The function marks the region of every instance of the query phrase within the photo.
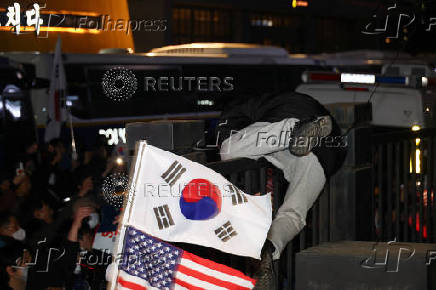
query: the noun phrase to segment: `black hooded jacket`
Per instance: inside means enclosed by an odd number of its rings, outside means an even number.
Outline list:
[[[219,144],[230,136],[232,130],[240,130],[256,122],[279,122],[287,118],[296,118],[300,120],[309,120],[319,116],[330,115],[326,108],[313,98],[308,95],[292,92],[283,92],[281,93],[269,94],[230,104],[228,108],[222,112],[220,124],[216,131],[219,132]],[[317,157],[321,164],[327,177],[333,175],[342,165],[346,156],[346,140],[341,135],[340,128],[332,116],[333,124],[332,132],[329,137],[328,142],[323,142],[312,150]]]

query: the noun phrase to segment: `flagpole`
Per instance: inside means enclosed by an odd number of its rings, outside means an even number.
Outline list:
[[[69,120],[70,128],[71,137],[72,153],[72,160],[76,161],[78,158],[78,156],[76,146],[75,137],[73,127],[72,118],[72,114],[70,109],[68,109]]]
[[[145,140],[140,140],[142,141],[137,142],[135,148],[135,157],[133,163],[131,164],[129,178],[128,192],[127,196],[124,196],[124,203],[123,208],[121,214],[122,216],[118,224],[117,230],[119,234],[116,239],[113,253],[115,257],[116,273],[113,269],[112,276],[108,282],[107,289],[115,290],[117,285],[117,280],[119,272],[118,269],[118,264],[119,260],[117,259],[118,255],[122,254],[125,231],[129,221],[136,191],[136,185],[140,170],[142,166],[142,163],[144,148],[147,144]]]

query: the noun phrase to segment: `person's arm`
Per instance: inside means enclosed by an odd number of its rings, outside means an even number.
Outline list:
[[[94,210],[92,207],[79,207],[74,214],[74,217],[73,222],[67,237],[68,241],[73,242],[77,242],[78,240],[78,232],[81,226],[82,222],[82,220],[90,215]]]
[[[63,269],[64,273],[64,279],[66,288],[70,290],[73,280],[73,273],[77,263],[80,252],[80,246],[78,240],[78,232],[81,226],[83,219],[89,216],[93,212],[93,208],[89,207],[79,207],[74,214],[73,222],[67,236],[67,239],[64,243],[64,247],[65,251],[61,261],[59,261],[58,266]]]
[[[108,176],[112,171],[114,167],[115,164],[113,158],[108,158],[105,171],[102,173],[101,177],[104,178]]]
[[[62,155],[60,151],[59,150],[55,150],[55,154],[53,158],[50,162],[50,164],[52,167],[56,167],[58,165],[62,158]]]
[[[77,262],[77,258],[80,250],[78,239],[78,232],[85,217],[89,216],[93,209],[89,207],[81,207],[76,210],[73,217],[73,221],[70,229],[67,235],[67,239],[64,238],[60,245],[52,246],[51,244],[45,243],[40,244],[38,248],[38,257],[35,261],[37,264],[33,267],[31,279],[29,283],[31,287],[27,289],[39,289],[35,285],[42,285],[41,289],[44,289],[52,283],[62,281],[69,286],[72,280],[72,275]]]

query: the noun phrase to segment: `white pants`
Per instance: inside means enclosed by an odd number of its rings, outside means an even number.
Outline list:
[[[281,253],[288,243],[303,229],[306,224],[306,216],[308,211],[312,206],[324,186],[326,180],[323,169],[317,158],[313,153],[300,157],[296,157],[289,152],[288,147],[290,133],[298,119],[290,118],[275,123],[259,122],[253,124],[239,131],[234,132],[231,136],[222,143],[220,153],[222,160],[226,160],[245,157],[257,160],[262,157],[264,157],[275,166],[283,171],[285,179],[290,183],[286,193],[283,203],[278,210],[277,214],[274,219],[268,234],[268,239],[272,242],[276,249],[273,255],[273,259],[279,259]]]

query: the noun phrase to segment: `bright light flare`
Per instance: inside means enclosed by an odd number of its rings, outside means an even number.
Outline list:
[[[68,27],[51,27],[41,26],[40,29],[40,33],[41,31],[50,32],[62,32],[66,33],[85,34],[97,34],[101,33],[101,30],[95,29],[80,28]],[[20,33],[29,32],[35,32],[35,28],[32,26],[21,26]],[[5,31],[9,32],[13,31],[14,27],[10,26],[0,26],[0,31]]]
[[[413,125],[411,129],[413,131],[418,131],[422,128],[418,125]]]
[[[357,83],[374,84],[376,79],[375,75],[363,74],[358,74],[342,73],[341,76],[341,82],[344,83]]]

